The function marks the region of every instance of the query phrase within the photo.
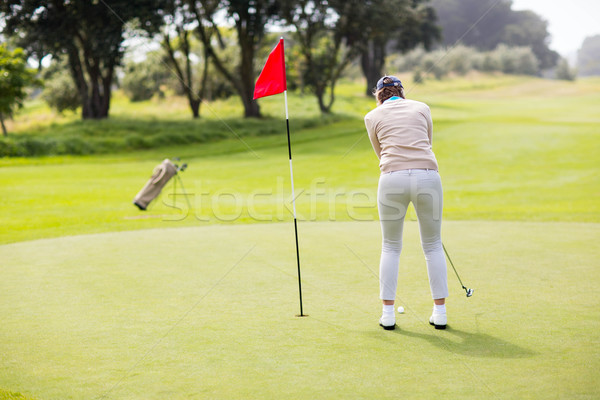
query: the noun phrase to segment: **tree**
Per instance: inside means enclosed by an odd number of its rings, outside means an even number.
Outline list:
[[[550,37],[548,33],[548,23],[532,11],[524,10],[522,11],[513,11],[511,15],[512,22],[504,27],[503,31],[502,42],[512,46],[525,46],[530,47],[540,63],[540,69],[546,69],[555,66],[560,56],[548,47]]]
[[[16,109],[22,107],[23,102],[27,95],[24,89],[29,85],[38,83],[35,77],[35,72],[27,67],[26,58],[22,48],[17,48],[11,52],[3,43],[0,47],[0,124],[2,128],[3,136],[8,136],[4,121],[5,117],[11,117]]]
[[[283,2],[280,14],[285,21],[296,29],[293,34],[297,41],[303,61],[300,72],[303,86],[311,89],[317,98],[321,113],[329,113],[335,99],[334,91],[336,83],[344,70],[350,63],[354,55],[353,49],[343,44],[345,39],[342,33],[345,29],[340,27],[347,22],[339,13],[337,19],[332,18],[332,9],[328,1],[319,1],[302,0]],[[327,92],[329,96],[325,99]]]
[[[339,25],[340,32],[360,56],[360,64],[367,83],[366,92],[369,96],[377,81],[383,74],[383,69],[388,50],[392,48],[403,53],[414,48],[421,43],[428,51],[435,41],[440,39],[440,31],[436,24],[436,15],[434,9],[426,4],[427,0],[352,0],[348,1],[339,0],[331,2],[344,23]]]
[[[556,79],[562,80],[573,81],[576,79],[576,73],[570,66],[568,62],[565,58],[561,58],[557,64],[555,72]]]
[[[501,41],[505,26],[512,22],[510,17],[512,0],[432,0],[432,4],[437,13],[439,25],[441,26],[444,45],[449,46],[455,45],[458,41],[467,46],[472,46],[482,50],[493,50]]]
[[[578,68],[578,72],[580,76],[587,76],[600,75],[600,35],[596,35],[594,36],[586,37],[583,42],[578,52],[578,58],[577,62]]]
[[[203,68],[200,80],[196,83],[192,59],[193,57],[189,25],[194,21],[194,15],[190,11],[190,5],[183,0],[170,0],[165,11],[163,32],[161,44],[167,54],[167,59],[169,63],[173,68],[179,82],[181,90],[186,96],[194,119],[200,116],[200,105],[204,98],[209,66],[208,48],[204,46]]]
[[[242,100],[245,117],[260,117],[260,109],[258,103],[253,99],[255,79],[257,74],[255,67],[255,55],[266,32],[267,24],[275,20],[280,1],[275,0],[187,0],[191,11],[195,16],[197,23],[196,31],[214,65],[223,77],[232,84]],[[218,10],[224,10],[226,15],[233,24],[237,37],[239,52],[239,65],[230,66],[220,55],[216,47],[223,43],[219,39],[215,15]],[[217,40],[213,42],[213,34],[217,34]]]
[[[549,49],[549,34],[547,29],[548,25],[539,15],[531,11],[512,11],[512,0],[432,0],[432,4],[437,13],[439,23],[442,29],[443,44],[447,46],[453,46],[459,41],[465,45],[474,47],[480,50],[492,50],[502,43],[512,46],[524,46],[531,47],[539,62],[542,69],[549,68],[555,65],[559,57],[557,53]]]
[[[156,32],[161,23],[160,12],[165,0],[112,0],[90,1],[50,0],[4,0],[0,5],[0,15],[5,21],[4,33],[10,33],[17,36],[21,44],[40,59],[46,54],[51,54],[57,57],[67,55],[70,72],[79,93],[82,104],[82,118],[87,119],[92,118],[96,119],[108,117],[111,97],[111,89],[116,67],[120,64],[123,54],[122,40],[126,23],[136,23],[140,29],[150,32]]]

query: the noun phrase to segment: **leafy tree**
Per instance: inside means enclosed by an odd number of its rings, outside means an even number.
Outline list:
[[[123,54],[123,34],[127,22],[136,23],[141,30],[155,32],[161,23],[160,12],[165,0],[112,0],[90,1],[52,0],[3,0],[0,4],[0,15],[5,21],[4,33],[10,33],[17,36],[20,43],[39,58],[49,53],[57,57],[67,55],[70,73],[76,85],[82,104],[82,115],[83,119],[94,118],[104,118],[108,116],[111,96],[111,89],[116,67],[120,64]]]
[[[300,74],[303,87],[311,89],[317,98],[320,110],[324,113],[329,113],[335,99],[334,90],[337,81],[354,56],[353,49],[344,45],[344,37],[341,33],[344,29],[340,27],[348,21],[339,15],[336,21],[332,17],[332,9],[328,1],[319,1],[301,0],[284,2],[280,14],[285,21],[295,28],[293,35],[297,42],[302,59],[302,63],[300,67]],[[329,98],[325,99],[327,93]]]
[[[191,11],[195,17],[197,24],[196,31],[215,67],[224,78],[233,85],[242,100],[245,117],[260,117],[260,109],[258,103],[253,100],[254,86],[256,77],[255,56],[265,35],[267,24],[275,20],[280,1],[274,0],[187,0]],[[239,63],[235,65],[228,65],[226,60],[219,54],[218,47],[223,47],[223,42],[219,36],[215,16],[218,10],[223,10],[228,18],[232,23],[237,34],[237,43],[239,50]],[[216,42],[212,40],[214,35],[217,35]]]
[[[341,35],[347,39],[348,43],[360,57],[360,64],[367,83],[366,94],[370,94],[378,79],[382,76],[388,49],[393,49],[403,53],[421,44],[429,50],[434,42],[440,39],[440,31],[436,24],[436,17],[435,10],[426,4],[428,0],[337,0],[330,2],[342,21],[337,28]]]
[[[578,67],[578,72],[580,76],[585,76],[600,75],[600,35],[596,35],[594,36],[586,37],[583,42],[578,52],[578,59],[577,63]]]
[[[11,117],[16,109],[22,107],[23,102],[27,95],[25,89],[28,85],[40,83],[35,78],[35,72],[27,67],[26,57],[21,47],[11,51],[3,44],[0,47],[0,124],[2,128],[3,135],[7,137],[7,130],[4,123],[5,117]]]
[[[198,118],[200,114],[200,105],[205,95],[205,89],[207,85],[209,63],[208,48],[204,45],[203,64],[203,69],[201,77],[198,83],[195,78],[194,69],[192,58],[194,55],[192,51],[190,24],[194,21],[194,15],[190,10],[190,5],[183,0],[169,0],[167,8],[165,10],[163,31],[161,44],[167,55],[167,59],[178,79],[181,92],[185,94],[192,112],[193,118]]]
[[[548,27],[548,23],[535,13],[528,10],[522,11],[512,11],[511,16],[512,22],[506,25],[503,31],[502,42],[510,46],[525,46],[530,47],[540,63],[540,68],[544,69],[553,67],[557,62],[560,56],[554,51],[550,50],[548,46],[549,40]]]
[[[439,23],[442,29],[443,44],[447,46],[455,45],[458,41],[467,46],[471,46],[481,50],[492,50],[502,43],[512,46],[524,46],[531,47],[539,62],[541,68],[548,68],[555,65],[559,57],[557,53],[548,48],[549,36],[546,22],[538,15],[531,11],[512,11],[512,0],[432,0],[432,4],[437,13]]]

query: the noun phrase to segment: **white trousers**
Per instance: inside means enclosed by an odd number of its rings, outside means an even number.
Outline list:
[[[413,169],[382,174],[379,181],[378,192],[378,207],[383,239],[380,263],[380,299],[385,300],[395,300],[396,294],[400,255],[402,248],[403,225],[408,205],[412,202],[415,208],[419,224],[421,243],[426,261],[432,298],[439,299],[448,297],[447,270],[441,238],[442,205],[443,199],[441,180],[437,170]]]

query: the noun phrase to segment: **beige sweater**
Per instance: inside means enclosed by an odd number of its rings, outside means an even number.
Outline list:
[[[389,100],[368,113],[364,118],[367,131],[374,150],[380,160],[380,170],[384,173],[400,170],[413,169],[427,169],[438,170],[437,160],[432,150],[432,139],[433,125],[429,107],[425,103],[406,99]]]

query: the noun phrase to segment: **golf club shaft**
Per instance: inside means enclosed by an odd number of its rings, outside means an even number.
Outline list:
[[[442,242],[442,246],[447,258],[448,258],[453,269],[463,289],[467,290],[467,289],[462,282],[462,281],[455,267],[454,266],[452,261],[443,243]]]

